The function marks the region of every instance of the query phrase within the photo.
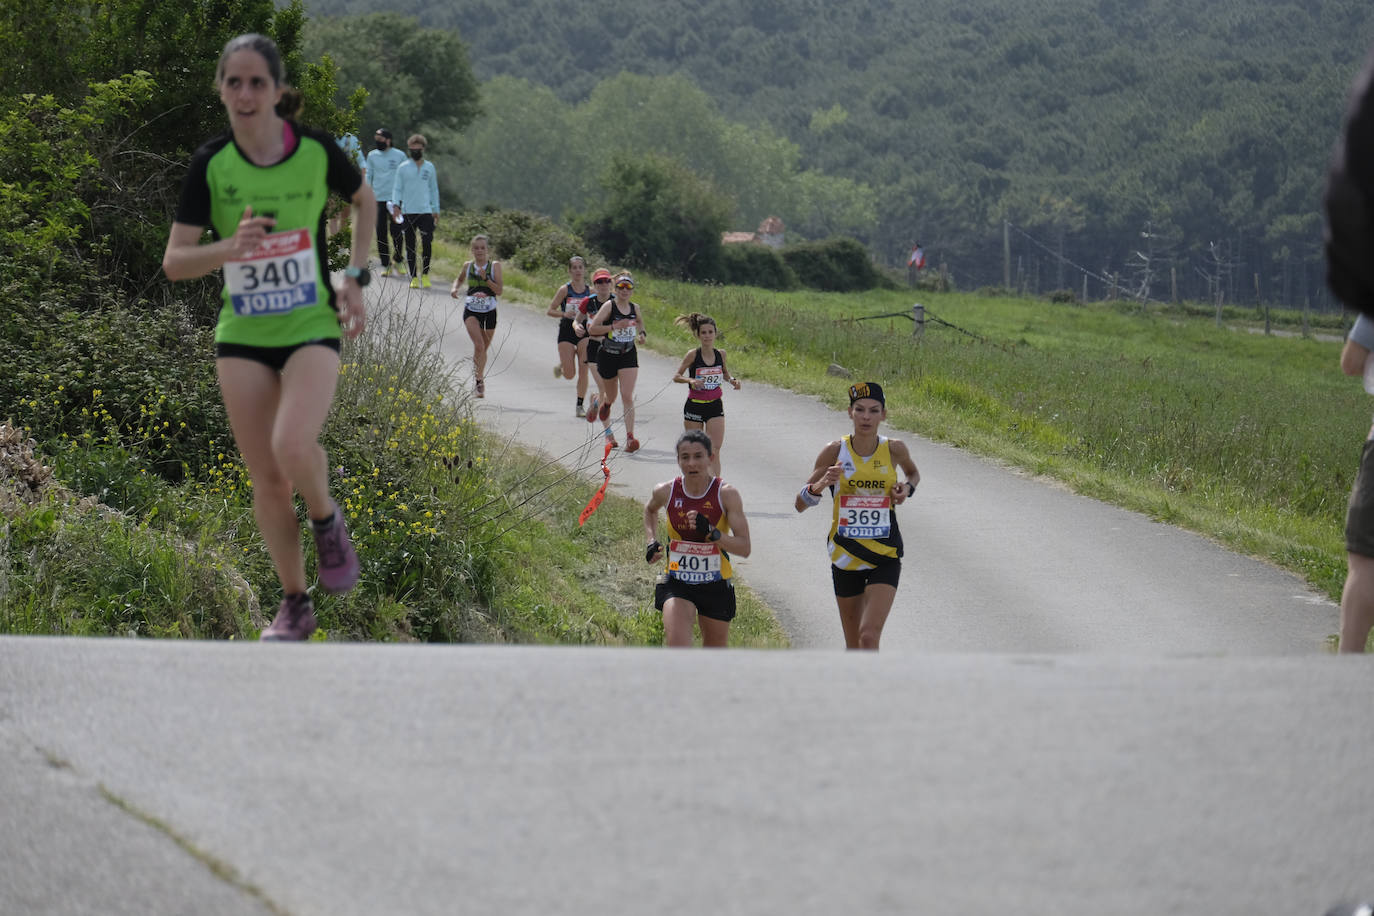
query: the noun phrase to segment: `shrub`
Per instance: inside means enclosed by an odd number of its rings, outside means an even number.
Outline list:
[[[596,253],[589,251],[584,242],[545,216],[523,211],[490,208],[479,211],[469,211],[459,214],[450,224],[451,237],[465,249],[473,236],[483,233],[489,237],[494,257],[504,259],[522,271],[531,272],[565,268],[571,256],[582,255],[590,267],[605,260]]]
[[[798,284],[797,278],[779,253],[771,247],[757,244],[732,244],[722,246],[721,270],[717,280],[723,284],[752,286],[775,290],[794,290]]]
[[[782,251],[782,258],[803,286],[814,289],[839,292],[860,291],[893,285],[874,267],[867,251],[858,241],[847,238],[835,238],[826,240],[787,246]]]

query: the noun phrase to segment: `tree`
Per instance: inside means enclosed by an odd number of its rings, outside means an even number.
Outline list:
[[[318,58],[327,54],[338,66],[336,105],[345,106],[347,94],[357,87],[364,87],[369,95],[360,115],[367,131],[384,126],[395,133],[398,143],[411,132],[461,131],[481,113],[480,92],[468,58],[467,46],[455,30],[420,27],[415,19],[389,11],[363,16],[311,21],[306,31],[306,52]]]
[[[601,181],[606,195],[598,207],[574,220],[574,227],[591,246],[605,253],[611,260],[685,279],[712,279],[719,275],[721,239],[734,204],[707,181],[674,160],[654,154],[638,157],[615,155]]]

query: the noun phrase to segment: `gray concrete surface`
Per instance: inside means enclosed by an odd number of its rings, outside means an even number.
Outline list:
[[[1074,914],[1319,914],[1336,901],[1374,893],[1373,675],[1365,659],[1223,659],[805,651],[716,653],[562,648],[232,644],[0,638],[0,913],[307,914],[818,914],[997,913]],[[106,796],[143,813],[136,820]],[[150,817],[181,838],[147,827]]]
[[[887,432],[908,442],[923,477],[916,496],[897,511],[906,545],[901,587],[883,637],[883,648],[923,651],[1088,653],[1309,654],[1322,651],[1337,629],[1338,609],[1299,578],[1255,559],[1240,556],[1202,537],[1088,498],[948,446],[888,427]],[[743,580],[773,607],[797,648],[843,646],[824,543],[830,519],[826,504],[798,516],[792,501],[823,446],[853,429],[846,415],[811,399],[747,379],[742,390],[725,393],[726,431],[722,475],[740,490],[751,523],[753,555],[735,564]],[[476,402],[478,420],[508,436],[599,478],[600,440],[591,426],[573,416],[574,383],[554,378],[556,323],[539,309],[507,302],[500,309],[485,399]],[[673,446],[682,429],[681,410],[686,388],[670,382],[678,361],[641,350],[636,432],[644,447],[637,454],[612,453],[612,490],[642,502],[656,484],[677,474]],[[471,345],[461,324],[461,306],[444,289],[416,295],[392,280],[380,290],[384,307],[423,317],[454,362],[470,361]],[[617,409],[615,433],[625,440]]]

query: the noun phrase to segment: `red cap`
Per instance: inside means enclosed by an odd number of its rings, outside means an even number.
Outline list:
[[[594,283],[601,280],[611,280],[612,276],[609,270],[602,268],[595,271],[592,277],[592,282]]]

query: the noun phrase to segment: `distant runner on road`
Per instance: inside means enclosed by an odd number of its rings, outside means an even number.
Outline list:
[[[701,628],[703,647],[716,648],[727,646],[730,623],[737,611],[729,556],[747,557],[751,550],[749,528],[738,491],[710,473],[711,441],[702,430],[688,430],[676,441],[676,456],[682,475],[657,486],[645,507],[646,562],[666,559],[666,567],[655,584],[655,607],[663,612],[665,646],[691,647],[695,622]],[[666,507],[667,547],[658,540],[658,513]]]
[[[471,241],[471,259],[464,264],[452,284],[450,294],[452,298],[460,298],[459,289],[465,289],[464,300],[463,322],[474,348],[473,357],[475,384],[474,392],[477,398],[485,398],[484,378],[488,352],[496,328],[499,297],[504,290],[500,261],[489,260],[489,238],[479,233]]]
[[[554,378],[573,378],[576,372],[576,396],[575,417],[584,417],[584,400],[587,388],[587,364],[581,344],[583,339],[578,336],[575,323],[584,310],[583,306],[589,300],[595,298],[595,294],[585,279],[586,268],[584,258],[576,255],[569,260],[569,281],[557,290],[546,312],[547,316],[560,318],[556,341],[560,362],[554,368]]]
[[[605,424],[604,435],[615,447],[615,441],[609,422],[612,407],[618,394],[623,394],[627,454],[637,451],[641,445],[634,434],[635,417],[633,396],[638,373],[637,342],[645,341],[646,335],[637,305],[629,299],[635,284],[629,272],[621,272],[614,280],[614,298],[601,307],[594,318],[587,323],[588,332],[593,335],[605,335],[598,352],[598,371],[602,381],[602,396],[597,417]]]
[[[686,354],[673,378],[674,383],[687,383],[689,391],[684,407],[684,428],[689,429],[705,429],[713,445],[711,473],[720,475],[720,451],[723,444],[725,425],[722,395],[722,385],[729,382],[735,390],[741,389],[740,381],[729,373],[726,367],[725,352],[714,347],[718,332],[715,320],[706,314],[694,313],[677,317],[675,324],[688,326],[701,345]]]
[[[879,435],[879,424],[886,419],[885,396],[879,384],[870,382],[851,385],[849,415],[853,423],[853,433],[828,444],[817,458],[812,472],[794,500],[798,513],[820,503],[825,489],[830,488],[833,502],[832,519],[828,540],[833,584],[847,649],[878,649],[883,628],[895,598],[901,570],[903,544],[894,509],[913,495],[921,476],[904,442]],[[898,482],[898,469],[906,478]]]

